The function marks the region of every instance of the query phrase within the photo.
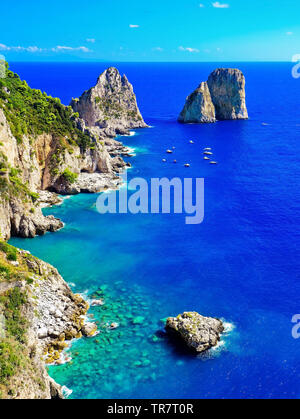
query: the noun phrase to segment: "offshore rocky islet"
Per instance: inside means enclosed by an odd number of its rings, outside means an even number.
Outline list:
[[[179,122],[186,123],[213,123],[219,120],[231,120],[248,119],[248,113],[246,105],[245,78],[242,72],[237,69],[230,69],[220,68],[213,71],[210,75],[207,82],[202,82],[198,88],[193,93],[187,97],[185,105],[178,118]]]

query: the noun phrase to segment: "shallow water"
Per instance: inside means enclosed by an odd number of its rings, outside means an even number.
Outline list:
[[[99,215],[95,209],[97,195],[81,195],[65,200],[62,206],[44,210],[61,218],[67,225],[62,231],[32,240],[12,239],[11,243],[28,250],[56,266],[75,292],[103,295],[105,306],[92,308],[89,313],[98,322],[101,333],[96,337],[75,342],[70,351],[72,363],[50,368],[50,375],[73,391],[71,398],[119,398],[170,397],[174,398],[219,397],[298,397],[300,393],[300,379],[298,358],[300,342],[291,338],[292,316],[300,311],[299,296],[299,153],[300,109],[298,105],[300,82],[290,76],[290,64],[235,64],[245,72],[247,83],[247,99],[250,121],[221,122],[211,125],[180,125],[175,121],[186,96],[218,65],[210,64],[123,64],[119,66],[134,85],[143,116],[152,129],[138,130],[135,136],[123,138],[126,144],[136,149],[136,157],[130,160],[134,167],[128,171],[129,177],[205,177],[205,221],[200,225],[186,226],[183,215]],[[164,327],[161,320],[170,315],[176,315],[185,310],[195,310],[204,315],[222,317],[235,327],[224,339],[225,344],[203,357],[194,357],[156,333]],[[16,64],[11,67],[33,86],[59,96],[65,104],[93,84],[98,74],[105,68],[104,64]],[[218,166],[211,166],[202,159],[203,147],[212,147]],[[120,323],[119,329],[109,331],[105,325],[110,322]],[[172,156],[165,155],[165,150],[173,146],[177,148]],[[189,170],[183,167],[184,163],[191,163]],[[176,157],[178,165],[171,163]]]

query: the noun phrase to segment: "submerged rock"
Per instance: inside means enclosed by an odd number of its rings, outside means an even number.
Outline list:
[[[198,88],[187,98],[184,108],[181,113],[178,119],[179,122],[188,123],[211,123],[216,122],[215,109],[213,104],[208,86],[206,82],[202,82]]]
[[[246,106],[245,81],[245,78],[241,70],[220,68],[212,72],[207,82],[216,111],[216,116],[218,120],[248,119],[248,114]]]
[[[222,321],[218,319],[205,317],[196,312],[186,312],[179,315],[175,318],[171,317],[166,320],[166,331],[174,334],[184,341],[189,348],[199,353],[203,352],[217,345],[220,340],[220,336],[224,331],[224,327]]]

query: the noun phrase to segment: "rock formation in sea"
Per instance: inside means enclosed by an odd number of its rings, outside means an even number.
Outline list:
[[[212,72],[209,77],[207,83],[201,83],[198,89],[187,98],[184,108],[179,117],[179,122],[188,123],[201,123],[214,122],[217,120],[225,120],[248,119],[248,114],[246,105],[245,78],[242,72],[237,69],[231,69],[219,68]]]
[[[83,316],[89,307],[81,296],[73,294],[56,269],[26,252],[9,245],[4,241],[12,236],[33,237],[58,230],[63,227],[62,221],[51,216],[45,217],[40,209],[62,202],[56,193],[64,194],[86,192],[99,192],[108,188],[117,188],[120,182],[118,175],[129,165],[121,157],[130,155],[130,150],[114,139],[114,135],[133,128],[146,126],[137,108],[132,87],[124,76],[121,80],[121,88],[118,74],[110,70],[100,79],[99,94],[111,91],[103,112],[107,114],[106,125],[104,129],[97,125],[89,127],[72,108],[62,105],[60,100],[38,90],[32,89],[6,66],[5,77],[0,78],[0,359],[0,398],[34,398],[63,398],[62,389],[48,376],[44,363],[59,363],[64,350],[72,339],[94,335],[97,325],[90,323],[85,326]],[[122,108],[120,125],[118,125],[116,112],[118,99]]]
[[[220,340],[220,336],[224,331],[224,327],[222,321],[218,319],[205,317],[196,312],[186,312],[173,318],[173,317],[168,318],[166,324],[166,331],[176,336],[188,346],[192,350],[198,353],[201,353],[217,345]]]
[[[79,116],[84,122],[87,127],[93,127],[95,132],[113,137],[119,134],[128,134],[130,129],[147,127],[139,110],[133,88],[124,74],[121,78],[119,71],[115,68],[111,67],[102,73],[98,79],[97,84],[87,91],[85,91],[79,99],[73,99],[71,103],[73,110],[79,114]]]
[[[198,88],[187,98],[184,108],[181,113],[179,117],[179,122],[200,123],[211,123],[216,121],[215,108],[213,104],[208,86],[206,82],[202,82]]]
[[[226,69],[220,68],[212,72],[208,79],[208,85],[216,111],[216,116],[218,120],[224,120],[247,119],[248,115],[246,105],[245,82],[245,78],[241,70],[235,69]]]

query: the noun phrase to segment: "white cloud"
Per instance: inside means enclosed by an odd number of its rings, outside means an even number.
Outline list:
[[[157,51],[161,52],[165,50],[164,49],[160,47],[157,47],[153,48],[153,51]]]
[[[80,51],[85,53],[92,52],[89,48],[82,46],[78,47],[62,46],[57,46],[54,48],[52,48],[52,51],[55,52],[67,52],[76,51]]]
[[[43,51],[42,49],[36,46],[23,47],[21,46],[9,46],[2,44],[0,44],[0,50],[5,51],[23,52],[27,52],[34,53]]]
[[[128,26],[131,28],[139,28],[140,26],[141,25],[131,24]]]
[[[228,8],[231,6],[228,4],[224,4],[226,3],[221,4],[221,3],[217,1],[217,2],[212,3],[212,6],[215,8]]]
[[[3,44],[0,44],[0,50],[2,51],[6,51],[10,50],[10,47],[7,46]]]
[[[286,31],[286,35],[290,36],[293,35],[293,32],[289,32],[291,31],[287,32]]]
[[[200,9],[201,8],[204,8],[206,6],[203,4],[199,4]]]
[[[96,41],[96,39],[94,38],[88,38],[87,37],[86,42],[91,43],[95,43]]]
[[[201,52],[199,50],[195,48],[187,47],[180,46],[179,49],[181,51],[183,51],[191,53],[197,53]]]

